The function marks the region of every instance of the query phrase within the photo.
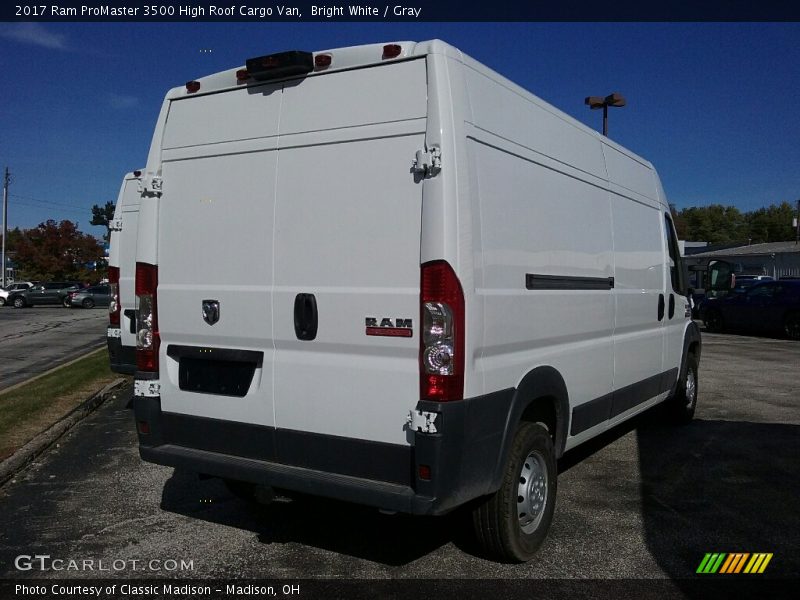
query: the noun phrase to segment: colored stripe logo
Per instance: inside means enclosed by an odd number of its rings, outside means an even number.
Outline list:
[[[699,574],[737,574],[741,573],[750,574],[762,574],[773,557],[773,553],[706,553],[696,571]]]

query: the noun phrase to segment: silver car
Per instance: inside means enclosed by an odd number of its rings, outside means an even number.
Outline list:
[[[75,307],[92,308],[96,306],[108,306],[110,301],[110,286],[106,284],[100,284],[69,293],[67,297],[69,302],[69,307]]]

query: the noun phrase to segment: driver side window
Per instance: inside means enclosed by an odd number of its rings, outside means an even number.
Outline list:
[[[687,295],[686,280],[682,258],[680,255],[677,238],[670,215],[665,214],[665,236],[669,257],[669,268],[672,287],[674,292],[681,295]]]

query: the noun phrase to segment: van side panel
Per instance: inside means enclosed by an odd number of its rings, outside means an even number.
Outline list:
[[[661,239],[661,214],[657,208],[635,201],[616,193],[610,193],[615,231],[615,280],[616,322],[614,342],[615,354],[615,388],[620,388],[643,381],[661,372],[662,364],[662,348],[663,322],[658,320],[659,295],[663,293],[663,247]]]
[[[483,328],[484,345],[475,366],[484,373],[487,393],[517,385],[535,366],[552,366],[563,376],[573,408],[612,391],[614,306],[610,281],[613,271],[610,213],[600,141],[511,88],[496,82],[470,68],[465,69],[474,121],[467,129],[467,146],[478,189],[482,253],[483,287],[476,292],[484,301]]]

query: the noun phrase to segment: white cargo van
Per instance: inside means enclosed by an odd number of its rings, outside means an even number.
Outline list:
[[[107,330],[107,344],[112,371],[124,374],[134,374],[136,370],[136,355],[135,296],[134,283],[141,175],[142,171],[138,170],[124,175],[115,208],[111,229],[109,253],[109,281],[111,288],[111,300],[109,306],[109,324]]]
[[[691,418],[696,402],[700,336],[690,319],[680,255],[666,199],[653,166],[441,41],[379,44],[317,52],[284,52],[247,60],[246,67],[213,74],[170,91],[163,104],[143,178],[136,279],[138,337],[135,410],[143,459],[251,484],[330,497],[412,514],[441,514],[468,504],[481,542],[491,554],[507,560],[530,560],[547,532],[555,504],[556,460],[566,451],[661,401],[682,421]]]

